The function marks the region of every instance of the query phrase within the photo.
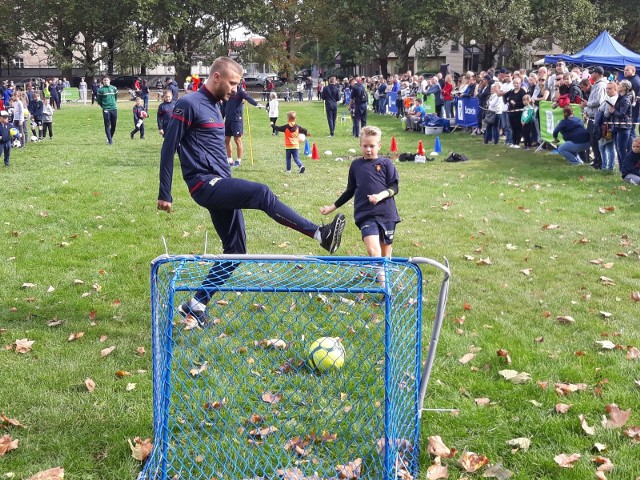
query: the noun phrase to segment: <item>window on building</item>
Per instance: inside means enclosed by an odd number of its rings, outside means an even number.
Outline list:
[[[15,57],[12,61],[14,68],[25,68],[24,63],[24,58],[20,57]]]
[[[453,52],[458,52],[459,50],[459,43],[457,42],[452,42],[451,45],[450,51]]]

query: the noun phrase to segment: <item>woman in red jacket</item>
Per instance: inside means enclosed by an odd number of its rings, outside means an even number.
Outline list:
[[[453,113],[452,109],[453,105],[453,93],[454,86],[453,79],[452,75],[448,74],[445,77],[445,83],[442,89],[442,96],[444,104],[444,117],[449,119],[453,117]]]

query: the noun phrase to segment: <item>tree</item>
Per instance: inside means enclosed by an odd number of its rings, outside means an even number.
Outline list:
[[[8,70],[11,68],[11,61],[15,58],[16,54],[24,50],[25,46],[20,37],[23,31],[20,24],[20,20],[22,13],[18,6],[14,6],[11,12],[5,12],[3,20],[0,24],[0,68],[3,59],[7,60]],[[5,8],[9,9],[12,7],[8,6]]]

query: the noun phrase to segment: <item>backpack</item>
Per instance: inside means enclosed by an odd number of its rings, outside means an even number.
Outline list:
[[[363,84],[359,100],[361,104],[362,103],[368,103],[369,98],[368,93],[366,89]]]
[[[467,161],[468,157],[462,154],[454,152],[453,152],[443,161],[448,162],[456,162]]]

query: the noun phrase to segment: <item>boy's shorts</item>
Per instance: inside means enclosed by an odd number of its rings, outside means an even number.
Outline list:
[[[362,238],[368,236],[377,235],[382,243],[390,245],[393,243],[393,238],[394,236],[396,223],[392,222],[386,223],[374,221],[367,221],[359,227],[361,231]]]
[[[242,119],[238,120],[235,120],[225,123],[225,136],[230,137],[239,137],[243,135],[243,123]]]

